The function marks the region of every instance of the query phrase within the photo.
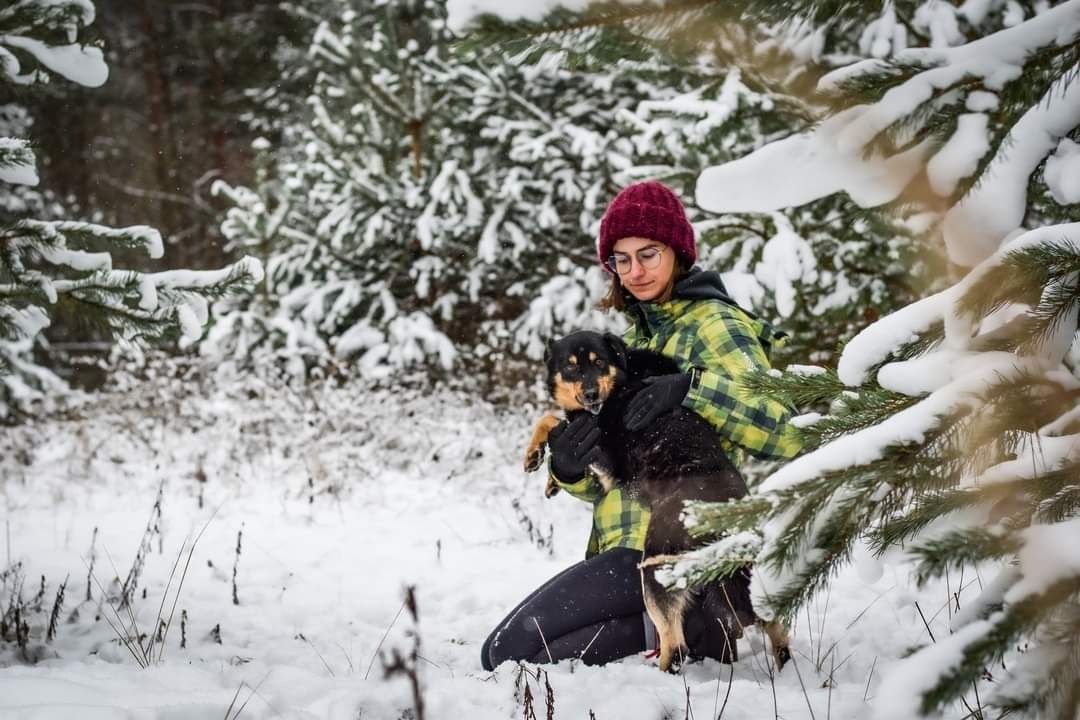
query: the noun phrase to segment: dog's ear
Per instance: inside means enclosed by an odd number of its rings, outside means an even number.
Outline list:
[[[616,362],[617,366],[626,371],[628,365],[627,352],[627,346],[621,338],[610,332],[606,332],[603,337],[605,342],[611,350]]]
[[[546,342],[544,351],[543,360],[545,365],[550,367],[550,362],[552,355],[552,351],[555,341],[554,339],[550,339]]]

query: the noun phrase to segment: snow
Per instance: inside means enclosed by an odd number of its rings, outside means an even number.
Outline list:
[[[1041,476],[1060,467],[1066,462],[1080,460],[1080,434],[1060,437],[1040,435],[1037,446],[1028,445],[1019,450],[1015,459],[996,464],[982,473],[976,481],[979,486],[988,486]]]
[[[811,133],[797,134],[768,144],[748,155],[719,166],[707,168],[698,176],[695,199],[700,207],[713,212],[770,212],[784,208],[798,206],[844,190],[861,207],[871,207],[893,200],[908,184],[926,161],[929,145],[924,142],[894,156],[864,158],[859,147],[841,147],[841,139],[849,126],[857,121],[869,106],[857,106],[828,117]]]
[[[966,359],[977,358],[979,354],[945,350],[941,350],[925,356],[906,361],[891,362],[880,369],[877,374],[877,382],[885,389],[911,396],[918,396],[935,391],[954,379],[954,372],[959,363]]]
[[[232,277],[245,276],[254,284],[262,282],[264,278],[261,262],[257,258],[246,256],[236,262],[217,270],[171,270],[143,275],[144,281],[153,283],[156,288],[184,288],[188,289],[205,288],[224,283]]]
[[[969,643],[980,640],[992,630],[993,626],[989,620],[979,620],[964,626],[951,635],[938,639],[936,643],[925,648],[916,654],[897,663],[891,671],[887,671],[882,692],[874,706],[873,720],[909,720],[925,717],[920,708],[922,695],[937,685],[945,672],[960,665],[963,658],[963,649]]]
[[[994,252],[1011,232],[1022,226],[1027,205],[1027,189],[1030,176],[1044,159],[1059,146],[1059,141],[1075,126],[1076,118],[1080,116],[1080,88],[1066,76],[1050,87],[1043,99],[1026,112],[1008,132],[1002,146],[1008,150],[998,154],[973,190],[946,214],[943,230],[950,259],[959,264],[970,267],[976,265]],[[1072,0],[1059,8],[1073,3],[1074,14],[1080,17],[1079,0]]]
[[[962,363],[953,369],[954,380],[914,405],[898,412],[877,424],[839,438],[813,453],[796,458],[765,479],[759,487],[762,493],[771,493],[792,488],[803,482],[836,470],[870,464],[880,458],[888,448],[922,442],[927,433],[938,427],[944,417],[957,410],[974,405],[980,392],[995,383],[1039,367],[1038,363],[1006,353],[983,352],[973,363]]]
[[[56,73],[74,82],[87,87],[98,87],[104,84],[108,77],[108,67],[104,60],[104,55],[100,47],[73,45],[59,46],[49,46],[33,38],[3,34],[0,38],[0,47],[4,45],[22,50],[32,55],[44,66]],[[5,68],[9,75],[13,74],[10,69]]]
[[[761,548],[761,537],[757,532],[743,531],[722,538],[699,549],[682,554],[679,560],[669,565],[661,566],[656,573],[656,579],[666,587],[686,588],[698,575],[721,562],[739,562],[752,563]],[[693,512],[687,510],[684,514],[684,523],[688,525],[696,524]]]
[[[754,274],[764,286],[774,293],[777,310],[782,318],[790,317],[795,312],[795,304],[798,293],[797,286],[812,283],[816,278],[817,263],[811,245],[795,232],[789,220],[782,213],[772,213],[776,234],[764,244],[760,262],[755,265]]]
[[[951,305],[954,292],[951,288],[910,304],[870,325],[853,338],[845,347],[837,367],[838,376],[846,385],[857,386],[866,381],[871,368],[886,359],[893,350],[902,345],[912,341],[943,317],[947,307]]]
[[[790,364],[785,367],[785,372],[801,376],[810,377],[826,374],[829,371],[823,367],[814,365]]]
[[[0,165],[0,181],[18,185],[35,186],[40,182],[36,170],[35,159],[29,141],[20,138],[0,137],[0,155],[8,157],[6,163]]]
[[[0,305],[0,314],[4,319],[5,323],[9,323],[13,326],[16,337],[27,338],[33,338],[42,330],[51,324],[50,318],[42,308],[32,305],[21,308],[17,308],[4,305]]]
[[[927,164],[927,172],[931,187],[939,196],[948,197],[952,195],[959,181],[974,174],[977,169],[979,161],[989,149],[988,124],[988,116],[983,113],[966,113],[959,116],[957,130]]]
[[[558,7],[564,7],[571,10],[580,10],[588,4],[590,0],[447,0],[448,26],[454,32],[463,32],[472,20],[483,14],[492,14],[506,21],[523,20],[538,20]]]
[[[1045,593],[1056,583],[1080,577],[1080,546],[1076,541],[1080,534],[1080,517],[1048,525],[1033,525],[1020,533],[1025,542],[1018,554],[1022,578],[1004,594],[1005,603],[1017,603]]]
[[[812,131],[773,142],[741,158],[706,170],[700,174],[695,198],[700,206],[714,212],[768,212],[801,205],[843,190],[861,207],[877,206],[895,199],[929,159],[927,140],[890,157],[862,158],[864,147],[895,122],[909,116],[939,92],[947,92],[961,81],[981,80],[986,90],[994,91],[1019,76],[1026,57],[1033,49],[1068,44],[1080,31],[1080,0],[1068,0],[1022,23],[956,47],[909,48],[895,54],[894,62],[928,68],[889,90],[874,104],[856,106],[831,116]],[[1010,130],[987,171],[969,194],[946,214],[943,230],[950,261],[971,268],[986,258],[1024,221],[1028,177],[1074,126],[1080,111],[1080,86],[1067,75],[1050,87],[1042,101],[1032,106]],[[972,112],[962,117],[957,132],[930,163],[928,170],[934,192],[951,193],[959,180],[971,174],[989,148],[981,112],[994,102],[982,89],[968,107]],[[846,82],[887,70],[883,61],[873,58],[834,70],[820,79],[819,90],[836,91]]]
[[[977,283],[989,273],[997,268],[1014,253],[1046,243],[1069,243],[1080,250],[1080,222],[1067,224],[1043,226],[1015,236],[970,272],[954,287],[943,293],[957,299],[963,297]],[[949,346],[958,349],[966,349],[976,335],[981,322],[979,318],[959,314],[951,303],[943,314],[946,341]],[[1066,333],[1066,338],[1058,338],[1058,343],[1050,342],[1043,350],[1043,355],[1053,362],[1059,361],[1065,354],[1074,331],[1075,324],[1069,325],[1067,318],[1062,324],[1061,331]]]
[[[866,25],[859,39],[859,49],[861,54],[868,57],[883,58],[890,56],[907,47],[908,42],[906,28],[903,24],[897,22],[895,10],[891,4],[885,6],[880,17]]]
[[[1054,199],[1062,205],[1080,203],[1080,145],[1068,138],[1062,138],[1053,154],[1047,158],[1044,175],[1045,181]]]
[[[563,495],[545,501],[540,480],[521,471],[519,454],[539,411],[526,406],[503,412],[454,392],[366,391],[359,382],[342,388],[311,386],[301,394],[251,379],[227,392],[187,376],[167,385],[168,372],[149,385],[124,385],[90,405],[82,419],[46,422],[0,435],[0,488],[10,529],[8,552],[33,582],[44,573],[50,594],[68,576],[63,621],[53,644],[35,641],[45,658],[30,667],[7,655],[0,673],[0,715],[6,718],[221,718],[238,688],[244,718],[398,718],[412,704],[406,680],[383,677],[379,650],[410,649],[409,622],[399,614],[405,585],[417,587],[422,690],[429,717],[499,718],[523,716],[516,667],[508,662],[489,674],[479,668],[479,648],[486,634],[526,593],[582,556],[591,520],[587,505]],[[830,602],[812,601],[793,631],[793,652],[807,695],[791,666],[775,677],[776,711],[790,720],[826,717],[866,717],[892,658],[925,635],[920,622],[901,622],[894,609],[907,569],[889,564],[875,587],[846,570],[836,579]],[[547,667],[558,716],[638,719],[685,715],[688,689],[691,713],[716,716],[730,670],[712,661],[689,665],[679,677],[662,673],[640,654],[597,669],[566,662]],[[161,481],[165,483],[160,539],[153,540],[133,609],[142,628],[152,626],[177,553],[184,541],[206,525],[180,592],[176,613],[186,609],[186,647],[181,649],[179,621],[174,618],[161,662],[139,670],[104,621],[95,621],[101,591],[85,602],[90,539],[97,527],[95,573],[106,587],[113,575],[125,577]],[[747,718],[774,713],[762,636],[752,630],[742,641],[724,717]],[[236,568],[239,605],[232,605],[232,573],[239,530],[243,548]],[[942,604],[946,590],[930,585],[923,607]],[[542,685],[533,685],[538,717],[544,713]],[[935,633],[946,633],[944,613],[932,623]],[[21,464],[11,447],[23,447],[29,464]],[[208,635],[219,624],[222,645]],[[824,685],[834,663],[833,688]]]
[[[930,37],[930,46],[934,48],[946,47],[959,44],[964,42],[964,36],[960,30],[957,19],[958,9],[947,3],[933,2],[926,2],[918,7],[912,20],[913,27],[921,33]]]

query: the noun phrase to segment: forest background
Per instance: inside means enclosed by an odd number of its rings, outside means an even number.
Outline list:
[[[791,334],[774,358],[785,371],[742,381],[796,401],[807,453],[784,467],[747,466],[754,495],[723,507],[692,507],[686,520],[712,544],[671,567],[671,582],[708,582],[754,557],[757,610],[817,628],[816,691],[765,668],[784,702],[797,699],[863,708],[879,655],[887,658],[878,717],[1023,715],[1072,718],[1080,708],[1080,557],[1070,540],[1080,528],[1080,393],[1077,321],[1080,314],[1080,135],[1080,1],[744,2],[585,3],[573,11],[534,4],[531,18],[484,16],[461,37],[444,3],[433,0],[312,0],[302,3],[134,3],[128,10],[86,0],[18,0],[0,10],[2,237],[0,268],[0,398],[7,520],[22,551],[2,573],[3,639],[10,660],[64,669],[126,649],[140,666],[160,665],[167,631],[140,634],[131,609],[153,538],[163,554],[163,500],[203,515],[205,495],[246,500],[216,523],[236,532],[231,605],[241,606],[236,582],[244,522],[269,521],[272,493],[308,503],[302,520],[329,519],[322,498],[371,510],[421,498],[464,517],[476,509],[425,483],[429,473],[478,476],[491,493],[469,539],[449,520],[462,549],[494,542],[491,525],[512,511],[525,544],[550,555],[566,518],[537,506],[511,476],[510,443],[461,431],[499,415],[505,434],[543,399],[537,369],[546,340],[576,327],[619,329],[626,321],[594,309],[608,282],[592,249],[605,200],[633,179],[662,178],[687,198],[705,267],[720,270],[734,299]],[[821,593],[857,594],[845,574],[854,562],[869,586],[891,571],[897,607],[918,610],[895,623],[919,639],[846,637],[872,665],[835,675],[821,652]],[[78,504],[158,488],[152,514],[126,580],[93,586],[98,528]],[[511,586],[455,599],[484,613],[459,625],[452,607],[434,621],[451,681]],[[73,536],[90,537],[89,570],[62,654],[53,643],[68,580],[28,593],[26,564],[64,574]],[[173,577],[159,570],[141,591],[165,603]],[[944,593],[945,604],[927,619],[913,594]],[[264,624],[232,647],[282,641]],[[749,705],[762,682],[752,670],[741,682]],[[324,541],[298,524],[296,550]],[[210,562],[200,589],[229,579]],[[511,707],[526,709],[519,666]],[[413,528],[441,561],[444,543]],[[488,691],[475,684],[465,700],[481,707]],[[401,483],[388,491],[371,478],[390,473]],[[417,654],[396,665],[416,680]],[[204,621],[222,610],[213,602],[197,604]],[[132,529],[131,512],[102,535]],[[371,619],[352,639],[379,637]],[[220,621],[202,642],[222,646]],[[98,622],[112,611],[111,641]]]

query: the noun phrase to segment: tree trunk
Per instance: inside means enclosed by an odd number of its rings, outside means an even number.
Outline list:
[[[149,108],[150,133],[154,147],[154,165],[158,191],[162,193],[176,193],[178,189],[175,182],[176,176],[175,164],[176,154],[171,118],[172,108],[168,75],[160,49],[166,39],[155,25],[153,16],[147,0],[137,0],[140,28],[143,35],[142,70]],[[165,237],[176,231],[176,214],[171,203],[165,200],[158,200],[159,220],[157,224]]]

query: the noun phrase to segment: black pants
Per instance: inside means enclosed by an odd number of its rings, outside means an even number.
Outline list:
[[[488,672],[505,660],[523,660],[534,663],[556,662],[568,658],[578,658],[587,664],[601,664],[643,651],[645,647],[644,607],[640,573],[637,567],[642,555],[640,551],[624,548],[613,548],[568,568],[547,581],[525,599],[498,625],[485,642],[481,651],[481,664]]]

